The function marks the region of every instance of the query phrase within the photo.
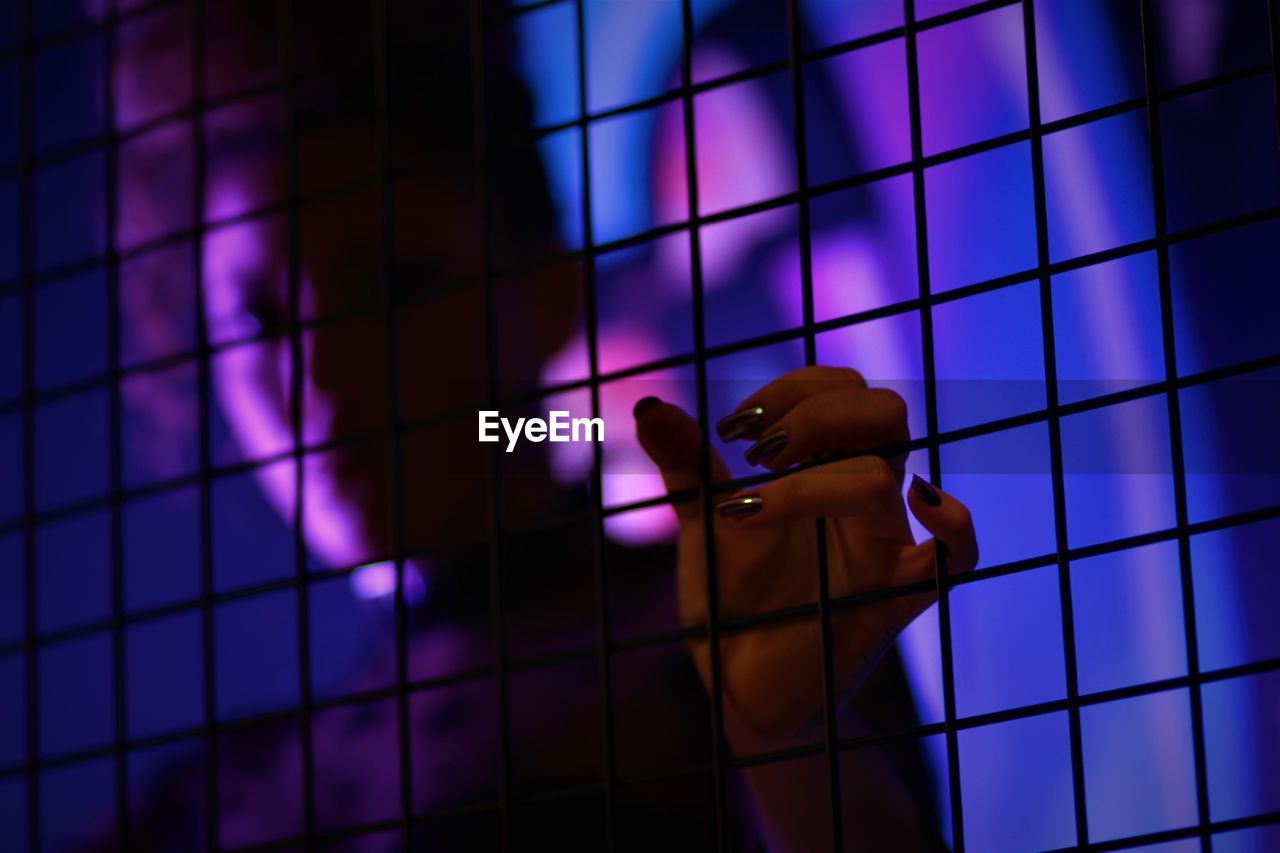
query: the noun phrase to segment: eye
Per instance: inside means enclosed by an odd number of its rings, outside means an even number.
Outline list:
[[[248,339],[262,337],[267,337],[287,331],[288,321],[285,309],[277,301],[266,298],[255,298],[246,302],[226,319],[226,332],[236,339]]]

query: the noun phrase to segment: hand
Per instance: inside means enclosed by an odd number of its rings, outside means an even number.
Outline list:
[[[818,600],[816,519],[825,518],[830,597],[931,580],[935,572],[935,540],[913,544],[902,497],[903,454],[891,459],[866,454],[812,467],[736,494],[719,493],[714,530],[720,619],[785,609]],[[890,390],[869,388],[858,372],[846,368],[808,367],[787,374],[761,388],[718,425],[723,439],[760,439],[746,452],[749,461],[777,471],[831,450],[850,454],[907,440],[906,404]],[[721,684],[726,731],[734,745],[778,746],[778,740],[796,736],[823,708],[820,626],[815,612],[806,616],[721,634]],[[935,599],[933,593],[923,592],[832,611],[833,669],[838,692],[853,691],[899,632]],[[698,489],[699,428],[695,420],[677,407],[651,398],[636,406],[638,440],[661,471],[669,493]],[[970,514],[962,504],[922,483],[910,490],[910,510],[927,530],[949,547],[949,570],[966,572],[976,564],[977,550]],[[705,552],[701,504],[695,499],[673,504],[681,526],[678,543],[678,587],[682,624],[705,625],[707,614]],[[698,637],[689,644],[705,686],[710,689],[710,656],[706,638]],[[712,482],[728,481],[728,471],[713,449]]]

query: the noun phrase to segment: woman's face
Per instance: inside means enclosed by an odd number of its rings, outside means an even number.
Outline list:
[[[253,341],[220,348],[211,365],[220,408],[245,459],[284,458],[259,469],[259,479],[276,510],[287,520],[295,516],[296,467],[287,460],[297,435],[306,451],[301,474],[304,530],[309,546],[328,566],[351,566],[389,556],[393,549],[393,507],[403,506],[404,547],[417,550],[455,543],[483,534],[486,479],[476,443],[449,439],[464,435],[474,439],[474,411],[485,386],[484,291],[477,279],[479,244],[476,203],[458,183],[419,175],[395,179],[390,209],[395,232],[388,247],[382,189],[374,184],[302,207],[297,219],[296,250],[297,311],[303,325],[299,336],[291,335],[291,239],[286,215],[257,219],[211,230],[203,244],[203,298],[209,342],[216,346],[245,338]],[[215,213],[246,207],[280,164],[245,162],[242,168],[220,170],[209,185],[207,205]],[[302,143],[300,166],[303,171],[365,155],[354,135],[334,131]],[[391,473],[396,464],[390,434],[393,375],[398,420],[406,425],[399,438],[400,495]],[[394,312],[389,316],[385,281],[392,272]],[[441,419],[469,406],[470,418]],[[291,375],[297,363],[298,418]]]

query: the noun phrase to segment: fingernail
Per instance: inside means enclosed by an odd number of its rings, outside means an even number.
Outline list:
[[[761,407],[752,407],[732,414],[723,418],[716,423],[715,428],[721,440],[726,442],[750,436],[760,429],[763,421],[764,411]]]
[[[716,509],[721,518],[740,518],[757,514],[763,507],[763,498],[758,495],[744,495],[726,500],[718,504]]]
[[[927,505],[935,507],[941,505],[941,496],[932,484],[931,484],[917,475],[913,474],[911,487]]]
[[[756,442],[745,452],[744,457],[748,463],[754,465],[778,453],[787,445],[788,439],[787,433],[783,430],[779,430]]]
[[[657,396],[646,396],[637,401],[633,408],[633,417],[639,417],[643,411],[653,406],[662,402]]]

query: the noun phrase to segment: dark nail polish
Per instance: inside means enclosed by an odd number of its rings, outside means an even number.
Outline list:
[[[787,445],[788,439],[787,433],[783,430],[779,430],[753,444],[744,454],[746,461],[750,464],[754,465],[777,454]]]
[[[633,417],[639,417],[643,411],[653,406],[662,402],[657,396],[646,396],[637,401],[633,408]]]
[[[758,495],[744,495],[725,500],[717,505],[716,509],[721,518],[740,518],[757,514],[763,507],[763,498]]]
[[[941,505],[941,497],[937,490],[928,482],[917,475],[913,474],[911,487],[927,505],[935,507]]]
[[[761,429],[764,415],[764,410],[760,407],[752,407],[732,414],[718,421],[715,426],[716,431],[722,441],[726,442],[746,437],[750,437]]]

